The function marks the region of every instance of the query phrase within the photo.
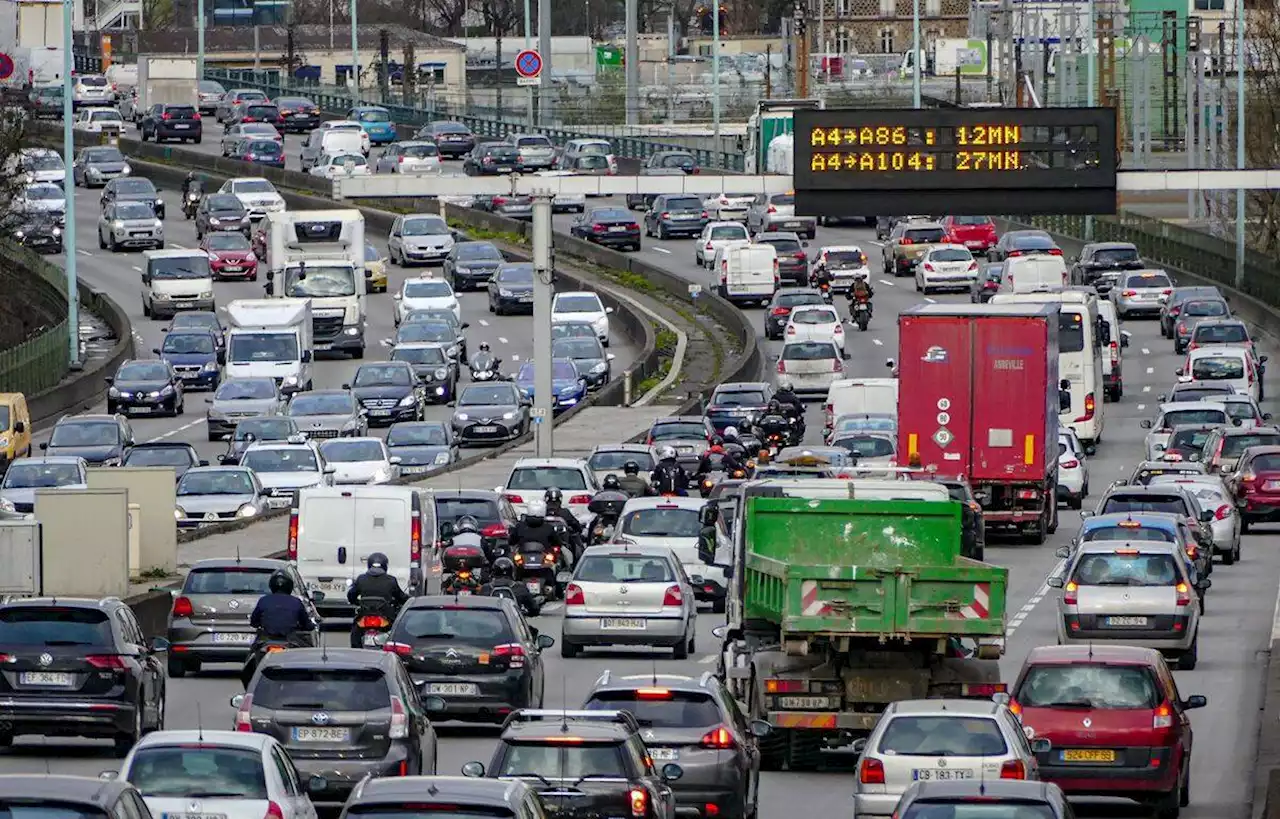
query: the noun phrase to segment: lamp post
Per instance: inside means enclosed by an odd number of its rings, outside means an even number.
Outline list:
[[[1240,170],[1244,170],[1246,166],[1246,146],[1245,129],[1246,99],[1245,90],[1246,46],[1245,29],[1246,25],[1244,0],[1236,0],[1236,19],[1237,125],[1236,167]],[[1236,208],[1235,241],[1236,245],[1235,288],[1241,289],[1244,281],[1245,265],[1245,233],[1246,205],[1245,190],[1241,188],[1236,190]]]
[[[712,51],[713,75],[713,128],[715,151],[721,151],[721,88],[720,65],[720,0],[712,0],[712,32],[713,36]]]
[[[350,0],[349,6],[350,12],[350,25],[352,68],[352,107],[358,106],[360,102],[359,93],[359,55],[357,9],[356,0]]]
[[[69,361],[74,365],[80,362],[76,237],[75,186],[72,168],[74,160],[73,117],[73,36],[72,19],[74,11],[74,0],[64,0],[62,6],[63,18],[63,158],[65,171],[63,187],[66,210],[63,247],[64,247],[68,330],[69,336]]]
[[[196,23],[197,31],[197,79],[198,83],[205,79],[205,6],[204,0],[197,0],[197,19]]]
[[[912,13],[912,77],[913,107],[917,109],[922,107],[921,77],[923,69],[921,55],[920,8],[920,0],[913,0]]]

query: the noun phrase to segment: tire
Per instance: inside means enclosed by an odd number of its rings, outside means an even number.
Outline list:
[[[1226,566],[1232,565],[1236,562],[1237,556],[1237,549],[1228,550],[1222,554],[1222,564]]]
[[[561,656],[566,659],[571,659],[580,655],[581,649],[579,646],[564,639],[562,634],[562,638],[560,642]]]
[[[135,712],[134,723],[129,732],[118,734],[113,738],[114,746],[113,750],[116,758],[124,758],[143,735],[143,708],[140,700],[135,706]]]
[[[365,355],[365,347],[359,347],[352,351],[351,355],[354,360],[362,360]]]
[[[672,647],[672,658],[675,660],[684,660],[688,659],[689,653],[689,639],[682,638],[680,642]]]
[[[1248,533],[1250,530],[1250,524],[1248,519],[1242,516],[1241,523],[1241,534]]]
[[[1083,495],[1076,497],[1069,497],[1067,501],[1067,507],[1072,510],[1078,510],[1082,509],[1083,503]]]
[[[1179,819],[1181,807],[1180,801],[1181,791],[1180,787],[1160,796],[1151,802],[1155,819]]]
[[[714,601],[713,602],[712,609],[713,613],[722,614],[726,611],[726,599],[719,599]]]

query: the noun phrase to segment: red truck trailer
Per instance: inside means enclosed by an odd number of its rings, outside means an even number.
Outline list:
[[[912,463],[941,475],[960,475],[969,481],[982,510],[986,527],[1018,530],[1036,544],[1057,528],[1056,491],[1059,401],[1057,305],[1019,304],[930,305],[914,307],[899,315],[899,391],[898,450]]]

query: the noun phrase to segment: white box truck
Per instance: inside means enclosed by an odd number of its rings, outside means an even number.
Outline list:
[[[143,55],[138,57],[137,80],[133,97],[125,101],[126,117],[136,123],[140,122],[148,107],[157,104],[183,104],[195,106],[198,101],[197,63],[195,58],[154,57]]]
[[[363,358],[365,347],[365,247],[363,215],[356,209],[268,212],[267,294],[274,297],[311,299],[314,350],[346,352],[358,359]]]
[[[228,328],[227,333],[226,378],[271,377],[288,393],[310,389],[312,385],[313,354],[311,305],[308,299],[272,299],[234,300],[227,305]]]

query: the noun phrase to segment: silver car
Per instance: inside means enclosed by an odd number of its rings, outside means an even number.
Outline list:
[[[241,123],[226,128],[220,142],[220,150],[223,157],[228,157],[232,155],[232,150],[241,140],[274,141],[283,143],[283,137],[273,124],[267,123]]]
[[[122,201],[107,204],[103,209],[97,227],[99,248],[116,252],[124,248],[162,249],[165,244],[164,223],[157,218],[151,207],[141,202]]]
[[[1223,394],[1207,397],[1205,401],[1223,404],[1234,426],[1238,421],[1238,426],[1245,428],[1254,428],[1272,420],[1272,415],[1262,411],[1257,401],[1250,396],[1238,394]]]
[[[1186,559],[1177,544],[1160,541],[1130,541],[1090,541],[1079,545],[1062,575],[1049,578],[1049,585],[1063,590],[1059,599],[1058,642],[1063,645],[1109,641],[1155,649],[1178,658],[1178,669],[1194,670],[1197,660],[1200,607],[1195,586],[1188,575]],[[1202,577],[1200,585],[1206,590],[1212,581]]]
[[[1148,485],[1155,486],[1172,483],[1180,485],[1195,496],[1202,509],[1214,511],[1214,518],[1208,522],[1212,535],[1214,553],[1222,556],[1224,565],[1231,565],[1241,558],[1241,516],[1232,493],[1220,475],[1183,475],[1167,474],[1153,477]]]
[[[890,703],[867,738],[856,740],[852,748],[861,755],[858,776],[854,777],[854,816],[893,816],[901,796],[914,782],[999,780],[1004,778],[1039,779],[1036,751],[1050,751],[1046,740],[1029,740],[1018,718],[1001,702],[972,699],[921,699]],[[810,698],[777,696],[777,710],[807,706],[801,702]]]
[[[74,160],[72,169],[74,185],[92,188],[105,186],[110,180],[130,175],[133,170],[118,148],[113,146],[99,146],[81,149]]]
[[[177,483],[175,517],[178,528],[191,528],[232,520],[244,520],[258,516],[268,509],[267,492],[253,470],[239,466],[205,466],[189,469]]]
[[[442,216],[421,214],[417,215],[398,216],[393,224],[387,241],[388,255],[391,262],[403,266],[414,264],[442,264],[454,247],[457,238]]]
[[[63,488],[80,489],[87,488],[87,463],[80,457],[57,455],[19,459],[11,463],[0,482],[0,500],[11,502],[14,511],[20,514],[28,514],[34,511],[35,494],[38,490]]]
[[[207,399],[209,406],[206,417],[208,441],[222,440],[224,436],[234,431],[238,424],[247,419],[278,415],[286,403],[273,377],[248,377],[229,380],[221,384],[213,396]]]
[[[511,144],[518,150],[521,165],[526,169],[547,169],[552,167],[556,160],[557,154],[556,148],[548,137],[538,134],[515,134],[510,138]]]
[[[624,443],[600,445],[596,446],[588,457],[587,462],[589,468],[600,482],[610,475],[620,478],[624,475],[624,467],[627,462],[633,461],[638,465],[641,476],[648,476],[657,463],[656,451],[652,446],[645,444],[635,444]]]
[[[672,648],[674,659],[685,660],[695,647],[697,609],[693,589],[674,553],[668,547],[607,544],[588,548],[576,564],[572,580],[566,588],[560,653],[566,658],[577,657],[585,646],[632,645]]]
[[[1108,294],[1115,305],[1118,316],[1123,320],[1131,315],[1138,314],[1156,317],[1160,314],[1164,299],[1172,292],[1174,284],[1168,273],[1161,270],[1143,270],[1124,273]]]
[[[795,196],[791,193],[785,194],[759,194],[747,212],[746,222],[749,230],[753,233],[773,231],[792,231],[802,235],[809,240],[816,237],[816,216],[796,216],[795,211]]]
[[[406,141],[391,144],[384,149],[374,164],[374,173],[382,174],[387,173],[416,174],[438,172],[441,166],[441,158],[439,150],[434,142],[426,141]]]
[[[339,485],[374,485],[385,484],[399,477],[400,457],[391,455],[383,441],[376,437],[348,437],[321,442],[320,450],[327,463],[334,467],[333,482]]]
[[[1233,424],[1223,404],[1208,401],[1164,403],[1159,406],[1159,414],[1155,420],[1142,420],[1139,425],[1144,429],[1151,430],[1146,437],[1146,460],[1158,460],[1162,457],[1173,429],[1178,426],[1210,424],[1227,426]]]
[[[295,394],[291,399],[285,414],[294,419],[300,430],[310,439],[321,439],[341,437],[362,437],[368,434],[368,425],[366,412],[351,392],[346,390],[317,390]]]
[[[249,445],[240,458],[240,465],[252,469],[267,492],[267,504],[271,509],[286,508],[291,504],[293,493],[302,488],[331,485],[335,468],[325,462],[316,445],[296,435],[285,442],[256,442]]]

